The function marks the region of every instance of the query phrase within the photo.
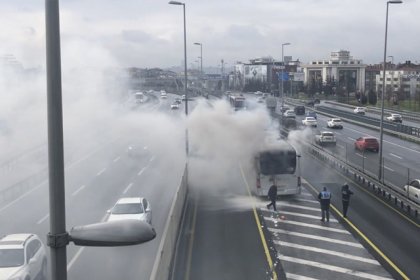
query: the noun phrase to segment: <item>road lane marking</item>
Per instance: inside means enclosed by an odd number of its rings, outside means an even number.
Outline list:
[[[362,154],[358,153],[355,153],[356,155],[365,159],[368,157],[364,157]]]
[[[121,157],[119,156],[117,157],[113,160],[113,162],[117,162]]]
[[[309,234],[305,234],[303,233],[285,230],[268,227],[268,230],[275,233],[281,233],[294,236],[311,239],[323,241],[331,243],[334,243],[359,248],[364,248],[361,244],[349,241],[344,241],[339,239],[329,238],[321,236]]]
[[[342,218],[367,244],[389,264],[404,280],[410,280],[405,273],[401,271],[399,267],[392,262],[369,238],[362,233],[362,231],[357,228],[348,218],[344,218],[341,212],[332,204],[330,206],[336,214]],[[358,189],[363,191],[382,204],[399,215],[407,221],[416,226],[416,227],[420,227],[420,225],[409,219],[403,214],[392,207],[388,204],[384,202],[376,196],[371,193],[359,185],[355,185]],[[315,192],[318,192],[314,186],[306,181],[307,185]],[[347,179],[343,174],[337,173],[340,177]]]
[[[123,194],[126,194],[128,191],[133,185],[133,183],[130,183],[123,192]]]
[[[98,172],[97,175],[98,176],[99,176],[106,171],[106,168],[104,168]]]
[[[152,162],[155,158],[155,156],[152,156],[149,161],[150,162]]]
[[[313,200],[304,199],[300,198],[293,198],[293,200],[297,201],[308,202],[316,204],[319,204],[319,201]]]
[[[286,277],[287,279],[298,280],[318,280],[320,279],[304,276],[291,273],[286,273]]]
[[[269,220],[275,223],[279,223],[292,224],[294,225],[306,227],[319,229],[322,230],[334,232],[346,234],[350,234],[347,230],[337,229],[338,228],[333,228],[317,225],[312,224],[308,223],[299,222],[288,220],[277,219],[270,217],[264,217],[265,220]]]
[[[287,256],[280,254],[278,254],[278,258],[281,260],[301,264],[332,271],[346,274],[347,275],[352,275],[358,277],[367,279],[380,280],[390,280],[393,278],[389,278],[376,275],[368,273],[355,271],[351,269],[348,269],[341,267],[330,265],[318,262],[301,259]]]
[[[356,139],[349,137],[347,137],[349,140],[356,141]]]
[[[336,146],[342,149],[346,148],[345,147],[345,146],[339,144],[335,144],[338,145]]]
[[[338,132],[333,132],[338,135],[342,135],[342,133]]]
[[[302,206],[286,202],[277,202],[277,205],[284,206],[292,208],[295,208],[307,210],[319,212],[320,211],[319,207],[314,207]]]
[[[82,186],[77,189],[77,190],[72,193],[72,196],[76,196],[79,192],[85,188],[85,185],[82,185]]]
[[[321,217],[319,216],[298,213],[286,211],[280,211],[282,215],[283,214],[287,214],[293,216],[302,217],[311,219],[320,220]],[[336,219],[332,218],[331,217],[329,222],[335,223],[339,223],[338,222]],[[272,212],[271,210],[263,209],[262,207],[261,211],[266,212]],[[321,211],[320,209],[319,212]]]
[[[384,165],[383,167],[388,170],[392,172],[394,172],[394,170]]]
[[[23,198],[36,190],[42,186],[42,185],[47,183],[48,181],[49,180],[45,180],[34,188],[23,194],[14,200],[12,201],[0,208],[0,212],[8,208],[15,203]]]
[[[319,248],[311,246],[307,246],[293,243],[274,240],[274,243],[283,246],[310,251],[320,253],[336,256],[348,259],[359,261],[376,265],[380,265],[380,263],[374,259],[367,258],[349,254],[336,251]]]
[[[263,246],[267,261],[269,265],[270,271],[272,273],[271,278],[273,280],[278,280],[278,277],[274,267],[270,252],[268,248],[267,242],[265,238],[264,234],[262,230],[262,226],[257,213],[256,208],[255,202],[252,202],[252,208],[254,216],[260,236],[261,241]],[[250,187],[247,181],[242,167],[240,163],[239,165],[241,174],[246,187],[246,189],[250,198],[252,198],[252,193],[251,195]]]
[[[68,264],[67,267],[67,271],[69,271],[74,264],[76,260],[80,257],[81,253],[84,251],[85,247],[82,247],[78,249],[78,250],[71,260]]]
[[[38,225],[42,223],[46,220],[48,219],[49,215],[49,213],[47,214],[37,222]]]
[[[145,171],[147,167],[143,167],[138,173],[137,175],[139,176],[142,175],[143,172]]]
[[[399,159],[403,159],[403,158],[399,156],[392,153],[389,153],[390,155],[395,157]]]

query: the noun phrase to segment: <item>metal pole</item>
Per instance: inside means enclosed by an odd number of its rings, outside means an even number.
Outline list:
[[[201,62],[201,73],[202,79],[204,78],[203,71],[203,58],[202,47],[202,43],[200,43],[200,48]]]
[[[63,133],[61,73],[60,34],[59,15],[59,0],[45,0],[45,7],[46,31],[46,60],[47,84],[48,145],[49,175],[49,194],[50,232],[47,237],[51,258],[51,279],[67,280],[67,267],[66,248],[68,237],[66,230],[65,211],[65,191],[64,168]]]
[[[282,105],[282,109],[284,106],[284,102],[283,85],[283,76],[284,60],[284,44],[282,44],[282,61],[281,78],[281,91]]]
[[[185,104],[185,113],[187,117],[188,115],[188,100],[187,81],[187,55],[186,36],[186,20],[185,3],[182,3],[183,7],[184,27],[184,81],[184,85],[185,99],[186,97]],[[186,129],[185,135],[186,133],[186,155],[188,159],[189,152],[188,127],[188,123]]]
[[[383,71],[382,95],[381,100],[381,108],[380,129],[380,137],[379,158],[379,165],[378,180],[380,181],[383,175],[382,160],[383,162],[383,131],[384,109],[384,100],[386,85],[385,73],[386,71],[386,62],[387,40],[388,18],[388,14],[389,4],[399,4],[403,2],[401,1],[389,1],[387,2],[386,13],[385,38],[384,47]]]

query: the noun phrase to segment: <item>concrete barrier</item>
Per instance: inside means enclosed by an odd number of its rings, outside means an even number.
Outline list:
[[[157,254],[149,280],[165,280],[169,278],[172,259],[175,251],[179,228],[181,224],[182,214],[188,191],[188,166],[186,166],[182,180],[173,200],[167,220],[164,229],[158,249]]]

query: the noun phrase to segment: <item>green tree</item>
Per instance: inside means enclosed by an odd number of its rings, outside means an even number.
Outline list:
[[[370,105],[376,105],[377,101],[377,96],[376,92],[371,89],[368,92],[368,98],[367,98]]]

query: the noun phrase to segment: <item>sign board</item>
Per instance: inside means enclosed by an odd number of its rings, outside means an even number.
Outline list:
[[[289,74],[293,77],[291,79],[294,81],[302,81],[300,82],[304,81],[304,73],[302,72],[293,72]]]

